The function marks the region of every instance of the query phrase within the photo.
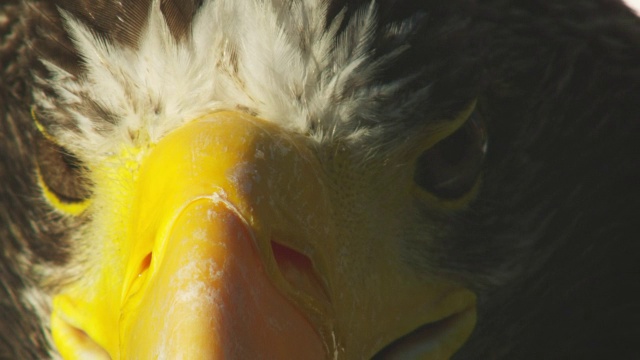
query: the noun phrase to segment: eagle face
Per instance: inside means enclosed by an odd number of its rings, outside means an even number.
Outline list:
[[[451,356],[472,332],[476,317],[476,294],[446,267],[446,247],[441,243],[451,230],[452,218],[465,211],[481,187],[481,169],[487,146],[486,130],[476,110],[476,77],[468,65],[452,76],[438,76],[439,68],[465,52],[453,35],[430,42],[424,33],[462,31],[464,23],[426,22],[427,4],[411,4],[405,9],[392,9],[392,4],[369,2],[347,4],[318,1],[210,1],[191,3],[153,1],[96,5],[66,2],[38,10],[47,17],[41,26],[63,46],[40,53],[41,72],[36,74],[32,116],[37,133],[37,177],[43,199],[66,227],[67,261],[47,269],[45,279],[52,301],[51,328],[55,345],[64,358],[220,358],[370,358],[376,355],[439,359]],[[431,14],[449,11],[435,6]],[[455,85],[464,81],[468,85],[462,91]]]
[[[0,357],[15,358],[396,358],[455,359],[637,358],[638,318],[637,222],[640,199],[638,166],[640,19],[619,1],[591,0],[532,1],[260,0],[155,1],[5,0],[0,3],[0,316]]]

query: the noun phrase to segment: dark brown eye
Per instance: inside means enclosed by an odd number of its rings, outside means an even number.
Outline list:
[[[452,134],[421,154],[417,161],[414,176],[414,182],[424,190],[444,199],[455,199],[467,194],[474,186],[481,171],[487,148],[487,138],[484,124],[475,110],[462,126]]]
[[[49,140],[42,134],[38,134],[36,140],[36,154],[38,169],[42,183],[46,187],[45,192],[47,196],[54,195],[61,204],[71,204],[83,202],[90,196],[90,189],[89,185],[83,176],[84,169],[79,160],[63,148]]]

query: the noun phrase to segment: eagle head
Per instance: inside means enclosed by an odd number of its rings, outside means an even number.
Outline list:
[[[3,157],[0,172],[11,190],[0,192],[3,247],[7,270],[0,269],[0,282],[16,296],[11,314],[26,312],[37,316],[30,341],[40,356],[86,359],[200,358],[205,359],[344,359],[395,358],[444,359],[452,357],[471,336],[479,316],[479,328],[466,349],[470,357],[507,356],[530,349],[523,323],[514,313],[528,314],[528,320],[563,319],[570,303],[602,285],[586,279],[575,293],[572,280],[591,264],[606,264],[623,271],[630,261],[605,261],[604,252],[626,260],[631,207],[639,203],[637,189],[622,193],[621,181],[638,175],[626,149],[636,146],[629,114],[640,112],[630,95],[638,83],[619,87],[616,94],[595,95],[595,89],[614,89],[620,78],[640,79],[628,64],[638,59],[638,37],[614,35],[639,24],[621,4],[597,5],[609,11],[596,31],[583,25],[599,13],[569,0],[551,4],[458,1],[223,0],[9,1],[0,25],[8,44],[0,49],[1,60],[13,58],[2,83]],[[617,50],[592,59],[583,57],[598,45]],[[579,317],[568,317],[556,331],[579,328]],[[602,69],[603,58],[623,64],[618,70]],[[592,165],[607,160],[606,177]],[[604,128],[615,145],[596,136]],[[592,296],[596,308],[605,297]],[[539,289],[554,289],[555,298]],[[575,251],[583,242],[592,248]]]

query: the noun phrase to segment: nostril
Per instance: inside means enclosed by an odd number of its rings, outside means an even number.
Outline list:
[[[140,267],[138,273],[138,277],[142,276],[148,269],[150,266],[152,258],[152,253],[148,253],[143,259],[140,265]]]
[[[138,266],[137,271],[130,273],[131,275],[127,276],[128,280],[127,279],[128,284],[125,289],[126,291],[123,298],[125,304],[131,301],[131,299],[135,297],[143,286],[144,286],[147,273],[150,267],[152,259],[152,252],[149,252],[140,262]]]
[[[275,241],[271,241],[273,255],[280,271],[285,279],[293,286],[294,290],[308,294],[317,300],[321,300],[328,301],[328,296],[323,283],[317,273],[310,258],[298,251]]]

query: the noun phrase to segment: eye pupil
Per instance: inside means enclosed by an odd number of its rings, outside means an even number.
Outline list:
[[[464,160],[465,156],[470,156],[469,152],[473,151],[469,145],[472,140],[472,133],[471,135],[463,125],[463,127],[441,142],[437,150],[442,160],[451,166],[458,164]]]
[[[487,142],[485,129],[478,115],[474,113],[459,129],[448,137],[442,140],[426,151],[418,158],[414,175],[414,180],[418,186],[439,197],[449,199],[459,198],[467,193],[472,189],[476,182],[481,170],[486,151]]]

